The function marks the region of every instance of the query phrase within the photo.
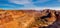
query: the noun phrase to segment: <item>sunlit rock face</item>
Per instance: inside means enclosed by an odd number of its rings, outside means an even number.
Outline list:
[[[47,10],[41,10],[43,11],[39,10],[41,11],[33,10],[0,10],[0,28],[49,28],[53,27],[54,28],[55,25],[56,27],[58,23],[59,25],[60,19],[59,20],[60,13],[59,15],[60,12],[58,11],[46,9]]]

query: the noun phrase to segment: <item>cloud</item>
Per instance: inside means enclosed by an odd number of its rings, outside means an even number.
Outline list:
[[[5,8],[3,9],[7,8],[9,9],[12,8],[10,9],[19,8],[23,7],[23,5],[19,5],[11,4],[0,4],[0,8]]]
[[[21,4],[25,6],[23,7],[21,8],[24,8],[35,7],[35,5],[33,5],[33,3],[29,0],[9,0],[9,2],[20,5]]]
[[[28,0],[8,0],[11,2],[17,4],[27,4],[31,2]]]
[[[50,1],[50,0],[36,0],[36,1],[35,0],[9,0],[10,3],[18,4],[19,6],[21,4],[25,6],[23,7],[22,8],[35,8],[35,7],[41,7],[41,6],[37,6],[33,4],[40,3],[39,5],[42,3],[44,3]],[[20,8],[21,8],[21,7]]]
[[[7,6],[7,8],[10,7],[15,7],[13,5],[7,4],[0,4],[0,7],[6,8]]]
[[[33,3],[38,3],[36,2],[42,3],[50,1],[51,0],[31,0],[35,2]]]
[[[60,2],[60,0],[57,0],[57,2]]]
[[[37,3],[37,2],[42,3],[49,1],[51,0],[9,0],[9,2],[17,4],[26,4]]]

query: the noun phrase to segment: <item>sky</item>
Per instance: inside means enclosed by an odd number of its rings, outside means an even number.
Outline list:
[[[57,10],[60,6],[60,0],[0,0],[0,8],[5,9],[20,9],[29,8],[27,9],[31,8],[29,9],[34,8],[57,8]]]

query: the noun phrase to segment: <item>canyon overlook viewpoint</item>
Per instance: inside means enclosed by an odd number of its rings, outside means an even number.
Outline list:
[[[0,10],[0,28],[60,28],[60,11],[58,10],[44,9],[46,10],[38,10],[40,11],[36,10]]]

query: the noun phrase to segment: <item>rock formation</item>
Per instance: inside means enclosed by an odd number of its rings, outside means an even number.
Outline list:
[[[55,10],[45,9],[47,10],[41,10],[43,11],[39,10],[41,11],[33,10],[0,10],[0,28],[59,28],[60,26],[60,12]]]

